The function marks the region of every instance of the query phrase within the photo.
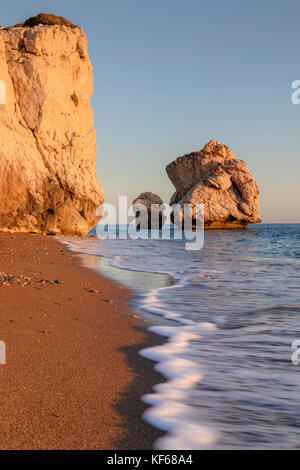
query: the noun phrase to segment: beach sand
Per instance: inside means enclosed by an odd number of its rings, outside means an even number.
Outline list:
[[[131,295],[129,291],[94,272],[81,266],[79,257],[69,251],[53,237],[29,234],[11,234],[1,233],[0,238],[0,339],[6,343],[6,365],[0,364],[0,408],[1,412],[0,431],[0,449],[151,449],[155,440],[162,434],[141,420],[141,416],[146,407],[140,400],[141,395],[150,392],[152,386],[163,379],[153,371],[153,363],[139,356],[137,351],[152,344],[158,344],[160,340],[146,332],[146,325],[140,320],[135,318],[127,305]]]

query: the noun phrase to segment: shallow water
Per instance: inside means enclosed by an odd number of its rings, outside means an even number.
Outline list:
[[[279,448],[290,449],[300,448],[300,367],[292,364],[292,342],[300,339],[300,225],[260,225],[246,231],[206,231],[204,248],[200,251],[186,251],[182,240],[100,240],[95,236],[65,239],[74,250],[93,255],[105,257],[104,262],[90,262],[105,274],[138,291],[134,307],[153,323],[152,330],[166,337],[165,345],[140,352],[157,362],[155,367],[167,377],[167,382],[156,386],[154,392],[142,399],[152,405],[143,418],[167,432],[156,444],[156,448],[177,449]]]

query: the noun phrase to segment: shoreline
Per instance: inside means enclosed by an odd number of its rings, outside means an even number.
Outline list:
[[[41,235],[0,233],[0,290],[1,328],[0,339],[6,343],[7,365],[0,365],[1,384],[0,403],[2,414],[0,449],[102,449],[111,450],[152,449],[154,443],[163,433],[142,420],[142,414],[149,407],[141,401],[141,396],[151,392],[154,384],[162,381],[162,377],[153,370],[153,362],[139,356],[138,351],[161,343],[161,338],[148,332],[146,322],[137,318],[127,305],[131,297],[131,292],[95,271],[80,265],[80,257],[54,238]]]

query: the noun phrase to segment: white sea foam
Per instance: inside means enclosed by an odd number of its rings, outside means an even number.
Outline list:
[[[216,443],[218,439],[218,435],[215,431],[208,428],[197,425],[181,422],[172,433],[162,437],[156,441],[156,449],[161,450],[193,450],[208,449],[212,447]]]
[[[152,392],[140,398],[150,406],[143,415],[144,420],[153,426],[166,432],[166,435],[156,441],[155,449],[188,450],[210,448],[217,440],[217,435],[214,430],[203,425],[195,420],[193,407],[185,403],[189,392],[201,382],[203,374],[198,363],[185,358],[184,354],[188,356],[191,341],[201,339],[201,336],[217,329],[216,325],[208,322],[198,323],[186,318],[178,313],[170,311],[160,298],[163,291],[183,288],[188,285],[193,277],[182,273],[156,270],[155,274],[164,274],[174,277],[175,285],[153,289],[145,295],[139,307],[146,312],[163,317],[168,320],[175,321],[175,326],[153,326],[148,329],[152,332],[168,339],[165,344],[141,350],[140,355],[155,362],[154,369],[166,378],[166,382],[155,385]],[[119,269],[140,272],[140,269],[126,266],[126,256],[117,255],[109,259],[110,265]],[[66,242],[69,249],[86,254],[87,250],[82,247],[80,242]],[[100,255],[91,250],[92,246],[88,249],[88,254]]]
[[[298,226],[281,225],[240,232],[206,232],[205,250],[187,253],[181,240],[155,241],[108,240],[102,243],[95,237],[71,240],[75,251],[95,256],[81,257],[86,265],[97,269],[113,279],[137,290],[138,294],[136,301],[141,315],[162,326],[151,329],[165,338],[164,344],[140,352],[154,362],[154,366],[165,377],[142,399],[150,405],[143,418],[165,433],[155,444],[156,449],[187,449],[278,448],[293,449],[299,447],[300,427],[298,372],[291,362],[291,346],[297,327],[299,308],[298,270],[300,230]],[[160,274],[168,274],[176,281],[171,286],[169,278]],[[140,298],[150,287],[152,291]],[[105,262],[98,263],[100,254]],[[275,418],[277,426],[272,426]]]
[[[203,376],[198,363],[184,358],[184,354],[188,353],[191,340],[200,340],[202,335],[217,329],[216,325],[212,323],[197,323],[167,310],[159,300],[159,294],[164,290],[177,289],[184,286],[188,281],[182,278],[180,283],[173,286],[156,289],[146,295],[141,307],[148,312],[160,315],[174,320],[181,325],[174,326],[151,326],[149,330],[168,339],[165,344],[141,350],[140,355],[156,362],[155,370],[161,373],[168,381],[153,387],[153,393],[142,396],[142,400],[152,406],[143,415],[144,419],[152,425],[169,433],[155,442],[155,448],[175,450],[210,448],[217,440],[217,435],[215,431],[195,421],[192,407],[184,403],[188,393],[192,389],[201,381]]]
[[[179,326],[177,327],[153,327],[149,329],[170,339],[163,345],[145,349],[140,352],[142,356],[157,362],[154,368],[168,380],[153,387],[153,393],[143,396],[141,400],[152,406],[144,414],[144,419],[152,425],[169,433],[166,437],[159,439],[155,444],[156,449],[200,449],[212,445],[216,440],[216,436],[212,430],[196,423],[191,406],[184,404],[188,392],[202,380],[202,373],[197,363],[180,357],[189,348],[189,341],[200,337],[190,330],[191,326]]]

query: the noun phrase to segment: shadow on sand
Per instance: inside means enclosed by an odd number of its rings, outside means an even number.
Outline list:
[[[141,401],[141,396],[151,392],[154,385],[165,381],[161,374],[154,370],[154,362],[144,358],[139,355],[139,351],[144,348],[163,344],[164,339],[149,332],[142,343],[138,344],[130,345],[119,350],[126,355],[129,366],[134,374],[134,378],[129,387],[122,393],[121,398],[115,406],[116,411],[121,415],[124,421],[123,427],[126,433],[126,437],[115,442],[115,448],[119,450],[149,450],[153,449],[155,441],[165,433],[151,426],[142,419],[142,415],[149,406],[145,404]],[[145,332],[145,327],[137,326],[135,330]]]

